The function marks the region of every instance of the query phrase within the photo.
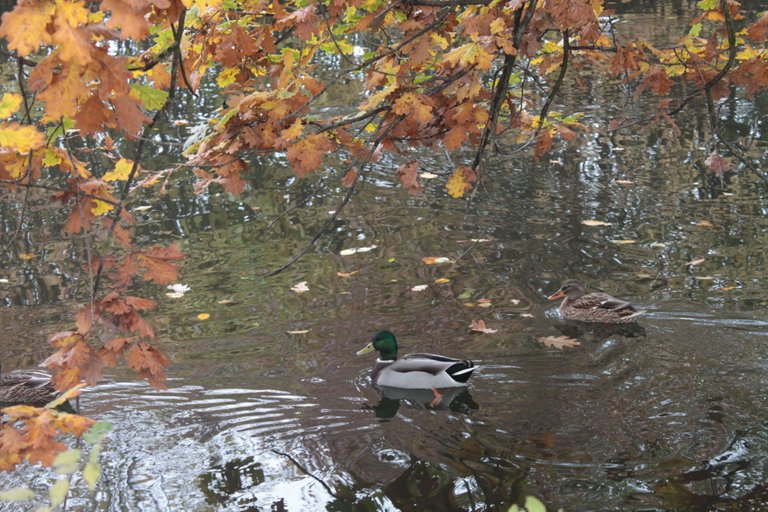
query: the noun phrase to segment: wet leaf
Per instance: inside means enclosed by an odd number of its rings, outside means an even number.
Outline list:
[[[705,227],[709,228],[715,226],[708,220],[703,219],[694,223],[695,226],[700,227]]]
[[[697,258],[687,263],[686,262],[685,266],[690,266],[692,267],[698,265],[702,263],[707,260],[704,258]]]
[[[421,291],[422,291],[428,288],[428,285],[424,284],[420,285],[417,285],[412,287],[411,290],[416,292]]]
[[[423,258],[422,259],[423,263],[430,265],[442,264],[447,263],[451,263],[450,259],[446,257],[425,257]]]
[[[583,225],[590,226],[611,226],[612,224],[610,223],[598,220],[585,220],[581,222]]]
[[[200,313],[197,315],[197,319],[203,321],[207,320],[210,318],[210,314],[206,313]]]
[[[490,299],[485,298],[481,298],[477,300],[477,303],[478,307],[487,308],[492,306],[492,300]]]
[[[312,330],[310,329],[306,329],[304,330],[297,330],[285,331],[289,334],[296,335],[306,334],[310,332]]]
[[[613,239],[609,241],[611,242],[620,245],[625,245],[634,244],[638,242],[636,240],[624,239]]]
[[[425,179],[435,179],[439,177],[438,175],[428,172],[421,172],[419,175],[420,178]]]
[[[615,181],[617,182],[615,183],[622,185],[628,186],[629,185],[633,185],[635,182],[631,180],[628,180],[620,179]]]
[[[550,336],[546,337],[541,337],[536,340],[547,347],[560,349],[561,350],[565,348],[573,348],[579,346],[581,343],[574,339],[567,336]]]
[[[496,333],[498,330],[486,327],[484,320],[473,320],[469,326],[470,330],[473,332],[479,332],[485,334],[489,334]]]
[[[475,289],[471,289],[463,292],[457,297],[460,299],[468,299],[473,297],[475,293]]]
[[[446,278],[439,278],[434,281],[437,284],[444,284],[450,282],[450,279]]]
[[[666,244],[661,242],[654,242],[650,244],[650,247],[655,248],[662,248],[666,247]]]
[[[342,278],[348,278],[355,274],[359,272],[359,270],[354,270],[356,271],[348,272],[337,272],[337,276],[341,277]]]
[[[19,259],[26,261],[30,260],[35,258],[37,256],[33,253],[19,253],[18,255]]]
[[[304,293],[309,291],[309,288],[306,281],[302,281],[291,287],[291,291],[292,291],[299,294]]]

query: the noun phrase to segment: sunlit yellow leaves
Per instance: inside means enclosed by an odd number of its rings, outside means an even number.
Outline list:
[[[485,71],[489,70],[493,61],[493,55],[480,45],[474,42],[470,42],[454,49],[444,55],[443,62],[452,67],[461,67],[466,68],[472,66],[476,66],[481,70]]]
[[[454,198],[459,198],[463,196],[465,192],[472,188],[471,182],[475,181],[476,177],[473,171],[467,166],[459,166],[451,176],[446,184],[446,188],[450,196]]]
[[[95,206],[91,208],[91,212],[96,216],[101,216],[110,211],[115,207],[111,204],[97,199],[93,201]]]
[[[216,77],[216,84],[220,87],[225,87],[235,82],[237,75],[241,72],[240,69],[233,67],[223,69]]]
[[[18,153],[26,153],[31,150],[41,148],[45,142],[44,134],[37,131],[35,127],[31,126],[23,126],[15,122],[0,125],[0,147],[11,150]]]
[[[121,158],[116,163],[113,169],[104,174],[102,179],[109,182],[112,181],[127,180],[130,175],[134,162],[125,158]]]
[[[21,95],[13,93],[5,93],[0,100],[0,118],[6,118],[12,115],[18,110],[22,103],[23,99]]]
[[[56,8],[54,2],[32,2],[17,5],[11,12],[3,14],[0,29],[0,37],[7,37],[9,49],[18,51],[21,56],[26,56],[38,49],[42,45],[52,44],[52,36],[47,30],[47,26],[50,22]]]
[[[151,110],[159,110],[164,106],[169,94],[168,92],[158,88],[140,84],[131,84],[130,91],[131,96],[141,101],[145,108]]]
[[[410,115],[422,123],[427,123],[433,118],[432,114],[431,99],[425,95],[408,92],[403,94],[394,101],[393,106],[393,112],[399,115]]]
[[[281,133],[281,138],[286,141],[292,141],[298,139],[302,135],[304,127],[301,119],[296,119],[291,125],[291,126],[285,129]]]
[[[203,321],[207,320],[210,318],[210,314],[208,313],[199,313],[196,317],[198,320]]]
[[[81,1],[58,0],[54,23],[55,31],[53,35],[53,42],[59,46],[60,51],[59,56],[64,61],[74,61],[82,65],[88,64],[92,60],[91,53],[91,44],[89,38],[89,33],[78,28],[88,22],[89,12]]]

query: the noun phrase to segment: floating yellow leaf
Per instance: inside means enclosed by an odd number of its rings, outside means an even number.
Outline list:
[[[344,278],[347,278],[359,272],[359,270],[354,270],[356,271],[348,272],[337,272],[337,276]]]
[[[467,166],[459,166],[451,176],[446,184],[446,188],[450,196],[454,198],[461,198],[465,192],[471,189],[471,185],[466,178],[467,176],[467,171],[472,172]],[[473,172],[470,176],[474,176]]]
[[[434,281],[437,284],[444,284],[450,282],[450,279],[446,278],[439,278]]]
[[[210,314],[206,313],[201,313],[197,315],[197,319],[202,321],[206,320],[210,318]]]
[[[19,253],[18,255],[19,259],[24,260],[30,260],[34,258],[35,258],[36,255],[33,253]]]
[[[585,220],[581,222],[583,225],[590,226],[609,226],[612,224],[611,223],[603,221],[597,220]]]
[[[611,243],[622,245],[626,245],[638,243],[637,242],[636,240],[622,239],[614,239],[609,241],[613,242]]]

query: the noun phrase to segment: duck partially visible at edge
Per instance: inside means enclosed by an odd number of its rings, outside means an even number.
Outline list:
[[[629,323],[634,321],[645,312],[629,302],[616,298],[608,294],[600,292],[587,293],[586,289],[580,281],[573,279],[565,280],[557,292],[549,296],[547,300],[554,300],[565,297],[559,307],[560,315],[567,320],[574,320],[584,322],[611,324]]]
[[[15,371],[5,374],[0,374],[0,406],[25,405],[44,406],[57,398],[61,394],[51,383],[49,377],[41,373],[22,371]]]

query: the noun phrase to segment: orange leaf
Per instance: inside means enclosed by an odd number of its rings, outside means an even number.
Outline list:
[[[17,4],[13,11],[3,14],[0,29],[0,36],[8,39],[8,49],[17,50],[20,56],[26,56],[35,51],[42,45],[50,45],[53,41],[51,34],[46,30],[56,9],[56,4],[52,2],[27,2]]]
[[[454,198],[459,198],[463,196],[465,192],[472,188],[471,181],[475,181],[476,177],[473,171],[467,166],[462,165],[458,167],[449,179],[446,185],[449,195]]]
[[[418,194],[423,190],[418,180],[418,175],[419,165],[417,161],[412,161],[402,165],[396,170],[396,175],[400,180],[403,186],[410,194],[414,195]]]
[[[335,148],[335,146],[326,133],[312,134],[290,146],[287,150],[287,158],[294,168],[296,173],[299,177],[303,177],[315,170],[319,167],[325,154]]]
[[[343,178],[342,183],[345,188],[349,188],[354,185],[357,180],[358,176],[357,172],[354,168],[349,170]]]

